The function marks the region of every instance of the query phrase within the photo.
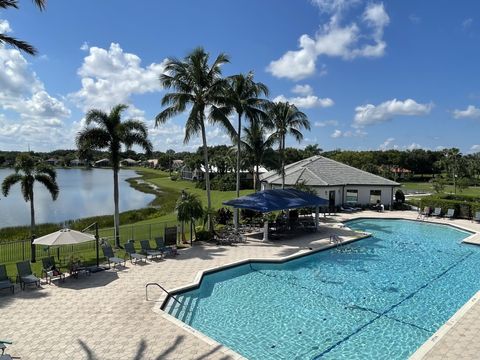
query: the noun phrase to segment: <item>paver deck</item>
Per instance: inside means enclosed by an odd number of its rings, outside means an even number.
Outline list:
[[[357,234],[330,224],[322,227],[320,232],[302,237],[267,243],[253,241],[236,246],[196,245],[192,248],[184,251],[176,258],[158,262],[153,261],[145,265],[132,265],[128,263],[126,268],[98,273],[79,279],[67,279],[64,283],[44,284],[40,290],[30,289],[22,292],[18,288],[15,295],[0,293],[0,338],[13,340],[14,344],[8,347],[8,352],[25,360],[46,359],[56,360],[95,359],[101,360],[128,359],[231,359],[237,357],[231,352],[224,352],[222,347],[217,344],[207,342],[169,320],[157,311],[159,303],[145,301],[145,283],[157,282],[170,289],[186,286],[194,281],[199,271],[251,258],[280,258],[320,248],[328,245],[330,235],[334,233],[348,239]],[[475,303],[443,336],[437,339],[432,349],[427,352],[425,358],[436,359],[440,356],[471,359],[471,354],[480,354],[480,343],[478,339],[480,332],[480,303]],[[408,212],[391,212],[379,213],[366,211],[361,213],[337,215],[329,219],[339,221],[354,217],[415,218],[416,214]],[[434,221],[455,224],[480,233],[480,225],[462,220],[449,221],[440,219]],[[160,299],[163,295],[158,289],[150,288],[148,297]]]

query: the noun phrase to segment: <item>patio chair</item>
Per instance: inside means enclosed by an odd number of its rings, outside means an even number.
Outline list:
[[[0,289],[10,289],[13,295],[14,291],[14,285],[10,278],[8,277],[6,269],[6,265],[2,264],[0,266]]]
[[[54,255],[46,258],[42,258],[42,266],[43,264],[42,272],[42,276],[44,275],[47,283],[51,283],[51,281],[55,278],[57,278],[63,281],[65,280],[65,274],[60,271],[56,266]]]
[[[12,342],[10,341],[4,340],[0,340],[0,350],[2,351],[0,355],[0,360],[11,360],[13,359],[10,354],[5,354],[6,346],[12,344]]]
[[[440,208],[435,208],[433,214],[432,212],[432,216],[436,216],[439,217],[441,216],[441,212],[443,210]]]
[[[132,264],[136,264],[138,261],[142,261],[146,262],[147,258],[145,255],[137,253],[134,247],[134,246],[133,242],[128,242],[124,245],[124,249],[126,253],[130,258],[130,260]]]
[[[430,215],[430,207],[424,207],[423,211],[422,211],[418,214],[417,219],[424,219]]]
[[[480,222],[480,211],[477,211],[474,216],[472,220],[478,222]]]
[[[31,269],[30,262],[28,261],[21,261],[23,262],[18,262],[16,265],[18,274],[17,277],[17,281],[19,281],[21,286],[22,290],[24,290],[26,285],[35,284],[37,288],[38,287],[40,286],[40,279],[33,273]]]
[[[115,269],[116,265],[121,265],[125,266],[126,261],[127,260],[116,257],[111,246],[109,245],[106,245],[102,246],[102,251],[104,255],[108,262],[109,268],[111,267],[110,264],[112,262]]]
[[[454,217],[455,211],[454,209],[448,209],[447,213],[445,215],[446,217],[451,219],[452,218]]]
[[[156,258],[160,257],[160,259],[163,255],[164,254],[160,251],[151,248],[149,240],[141,240],[140,243],[142,250],[142,252],[146,255],[151,257],[151,258],[155,257]]]
[[[178,255],[177,249],[169,246],[165,246],[165,242],[163,237],[157,237],[156,236],[155,241],[157,245],[157,250],[163,253],[165,255],[163,256],[171,255],[173,256]]]

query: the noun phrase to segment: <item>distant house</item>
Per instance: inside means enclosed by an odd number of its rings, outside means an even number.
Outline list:
[[[59,160],[55,158],[50,158],[46,160],[47,163],[52,166],[57,166],[59,164]]]
[[[196,181],[198,181],[203,180],[204,176],[204,171],[200,169],[192,169],[186,165],[180,169],[180,177],[185,180]]]
[[[180,169],[180,177],[185,180],[190,180],[194,181],[203,180],[205,172],[205,168],[204,165],[200,165],[200,169],[196,169],[192,170],[186,165]],[[241,170],[241,179],[251,180],[253,179],[253,175],[250,171],[246,170]],[[210,172],[214,177],[218,172],[218,168],[215,166],[210,166]],[[268,170],[261,166],[259,168],[259,174],[265,173]],[[234,170],[230,170],[226,172],[229,173],[234,172]]]
[[[390,180],[324,157],[318,155],[285,166],[285,186],[290,187],[299,184],[303,184],[314,189],[319,196],[328,199],[331,207],[346,204],[354,204],[363,205],[376,204],[378,201],[385,205],[391,205],[393,201],[395,190],[400,184]],[[280,188],[282,183],[282,177],[277,171],[271,171],[261,175],[260,178],[262,185],[262,189]]]
[[[148,167],[155,168],[159,167],[158,166],[158,159],[150,159],[146,161]]]
[[[130,158],[128,158],[120,161],[120,166],[128,167],[133,166],[137,166],[139,163],[139,161],[134,160]]]
[[[104,158],[94,162],[95,167],[106,167],[111,166],[110,160],[108,158]]]
[[[183,167],[184,163],[184,161],[180,159],[177,159],[172,161],[172,170],[178,170]]]
[[[393,175],[394,179],[404,179],[412,174],[412,172],[411,170],[399,167],[392,167],[391,166],[390,171]]]
[[[84,166],[85,164],[85,162],[79,159],[75,159],[70,161],[70,166]]]

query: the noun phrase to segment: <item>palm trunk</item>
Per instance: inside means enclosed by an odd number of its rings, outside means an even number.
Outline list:
[[[30,192],[30,202],[31,222],[31,229],[30,227],[31,235],[31,262],[34,263],[36,262],[36,257],[35,246],[33,242],[35,238],[35,216],[34,205],[33,188]]]
[[[241,115],[239,112],[238,117],[238,123],[237,144],[237,149],[236,170],[236,193],[237,199],[240,195],[240,167],[241,145]],[[239,219],[239,212],[238,208],[234,209],[235,212],[234,217],[235,229],[238,229]]]
[[[282,135],[281,144],[281,164],[282,182],[282,189],[284,189],[285,185],[285,156],[284,152],[285,148],[285,137],[286,136]]]
[[[202,133],[203,151],[204,155],[205,171],[205,180],[207,196],[207,212],[208,210],[207,218],[208,216],[207,223],[207,230],[212,230],[211,217],[211,204],[210,181],[209,170],[208,155],[207,140],[204,122],[202,121],[201,129]]]
[[[114,163],[113,173],[114,181],[114,226],[115,246],[117,247],[121,247],[120,245],[119,214],[119,196],[118,175],[118,168],[116,168]]]

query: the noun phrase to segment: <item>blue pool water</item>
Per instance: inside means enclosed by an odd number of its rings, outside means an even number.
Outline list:
[[[176,296],[181,305],[170,300],[165,309],[170,314],[249,359],[406,359],[480,289],[480,247],[460,243],[471,234],[451,227],[403,220],[362,219],[349,222],[349,227],[374,233],[372,237],[333,249],[320,252],[281,264],[257,263],[248,264],[206,275],[199,288]]]

